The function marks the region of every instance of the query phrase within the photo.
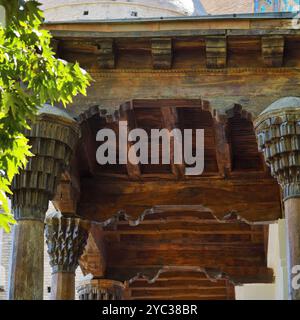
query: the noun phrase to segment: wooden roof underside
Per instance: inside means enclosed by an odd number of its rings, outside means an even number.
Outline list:
[[[266,267],[268,228],[263,224],[277,220],[281,215],[279,187],[266,168],[257,149],[251,115],[237,105],[222,115],[211,109],[208,102],[199,100],[136,100],[124,104],[113,114],[108,114],[97,105],[80,116],[82,135],[71,173],[64,175],[55,201],[56,205],[64,213],[74,212],[94,221],[89,243],[81,262],[84,273],[126,282],[128,286],[127,294],[129,299],[234,299],[234,285],[242,283],[273,282],[273,271]],[[100,144],[95,138],[100,128],[112,128],[117,134],[118,122],[127,119],[130,128],[157,129],[166,128],[205,129],[205,170],[202,176],[184,176],[185,165],[112,165],[100,166],[95,159],[96,151]]]
[[[100,106],[94,106],[80,115],[82,138],[70,172],[64,175],[55,200],[56,206],[64,213],[76,213],[94,221],[87,248],[80,264],[85,274],[91,273],[95,276],[127,282],[127,299],[234,299],[234,285],[245,283],[269,283],[273,281],[273,270],[267,268],[268,223],[281,217],[280,191],[276,181],[272,179],[257,148],[251,115],[238,105],[222,114],[212,110],[208,102],[197,100],[135,100],[124,104],[113,114],[106,113]],[[192,71],[199,70],[207,77],[211,74],[243,73],[246,79],[253,70],[259,74],[271,75],[281,69],[287,71],[299,65],[300,31],[292,29],[291,16],[265,16],[211,17],[200,19],[129,21],[48,24],[44,26],[54,35],[57,55],[70,61],[77,61],[93,75],[101,88],[104,82],[97,77],[101,75],[114,88],[121,86],[125,88],[130,84],[117,77],[109,78],[109,74],[130,74],[134,77],[144,70],[163,75],[176,77],[176,72],[185,71],[187,85],[194,86]],[[128,120],[130,128],[157,129],[164,128],[205,129],[205,170],[203,176],[184,176],[185,165],[98,165],[95,156],[99,143],[95,142],[96,133],[102,128],[110,128],[117,131],[119,120]],[[83,106],[76,109],[76,115],[87,109]],[[207,84],[218,90],[213,80]],[[240,91],[238,85],[234,90],[234,96]]]

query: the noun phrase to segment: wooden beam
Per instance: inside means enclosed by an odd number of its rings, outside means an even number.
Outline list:
[[[209,36],[205,38],[206,44],[206,62],[207,68],[225,68],[227,64],[227,38],[224,36]]]
[[[231,171],[232,167],[232,157],[230,144],[229,144],[226,131],[226,127],[227,125],[225,119],[218,119],[214,118],[213,121],[214,121],[213,125],[215,138],[216,154],[217,162],[220,175],[225,178],[228,177]]]
[[[176,107],[162,107],[161,110],[164,127],[170,131],[171,131],[176,128],[180,128],[178,121],[178,116]],[[185,175],[185,165],[184,163],[180,164],[175,164],[174,161],[174,155],[175,157],[174,148],[174,137],[171,137],[170,150],[170,156],[172,173],[178,178],[183,178]],[[184,161],[184,157],[182,155],[182,161]],[[182,152],[183,154],[183,149]]]
[[[73,156],[69,168],[65,170],[62,174],[61,180],[57,187],[55,195],[52,201],[56,209],[60,211],[65,215],[70,214],[77,214],[77,205],[80,198],[80,179],[78,169],[78,161],[77,157]]]
[[[187,278],[181,277],[181,279],[173,280],[168,277],[163,279],[159,279],[154,283],[149,284],[147,281],[143,280],[138,280],[134,282],[134,283],[130,285],[130,288],[136,290],[140,290],[146,288],[150,290],[158,290],[161,288],[170,288],[168,287],[177,288],[182,288],[192,286],[204,288],[219,287],[223,287],[227,284],[225,280],[219,280],[217,284],[211,281],[206,278],[202,278],[202,280],[200,275],[196,276],[195,274],[194,279],[190,280]]]
[[[121,121],[127,121],[128,125],[127,130],[128,128],[128,132],[136,128],[136,126],[137,128],[135,115],[131,101],[126,103],[120,106],[119,119]],[[129,161],[128,160],[126,165],[128,177],[132,180],[140,180],[141,178],[141,169],[140,164],[133,164]],[[129,149],[132,145],[132,143],[128,142],[127,145],[127,151],[128,153]]]
[[[187,287],[185,288],[172,288],[156,290],[150,290],[146,288],[142,290],[131,290],[131,297],[134,299],[150,299],[148,300],[157,299],[167,300],[178,299],[184,299],[184,298],[188,299],[193,297],[197,297],[199,299],[211,299],[213,300],[217,298],[223,299],[227,299],[227,291],[225,287],[217,288],[207,288]]]
[[[53,200],[52,201],[56,209],[64,213],[65,214],[76,214],[77,210],[77,203],[80,196],[80,191],[73,187],[72,181],[61,181],[57,188],[56,194]]]
[[[105,69],[114,69],[115,67],[115,59],[114,40],[112,39],[105,39],[97,41],[98,51],[98,61],[100,68]]]
[[[151,40],[152,60],[153,68],[156,69],[170,69],[172,66],[172,60],[173,56],[172,49],[172,39],[170,38],[154,38]]]
[[[87,120],[83,120],[81,124],[81,131],[83,139],[81,139],[81,143],[80,147],[82,150],[82,154],[83,154],[87,164],[88,170],[92,175],[95,173],[97,165],[96,156],[97,145],[96,142],[96,136],[94,135],[89,123]]]
[[[262,56],[265,66],[270,67],[281,67],[283,64],[285,40],[284,36],[263,36],[261,42],[262,40]]]
[[[181,266],[198,265],[204,268],[213,268],[217,267],[219,268],[240,266],[241,267],[259,266],[263,267],[265,263],[265,259],[264,252],[243,249],[237,250],[222,250],[222,246],[219,246],[219,251],[191,250],[184,249],[182,250],[171,250],[169,247],[164,250],[138,250],[127,250],[123,247],[119,250],[113,247],[110,250],[107,261],[107,269],[121,266],[125,269],[134,266],[148,267],[160,265],[177,265]],[[136,247],[139,246],[137,242]]]
[[[79,207],[82,214],[92,219],[100,221],[104,221],[111,218],[117,213],[121,211],[125,212],[135,218],[140,217],[144,210],[148,210],[155,206],[170,205],[202,205],[208,208],[220,219],[230,213],[235,212],[240,216],[249,221],[253,222],[257,221],[264,222],[276,221],[282,214],[280,204],[280,194],[278,184],[272,179],[231,179],[229,180],[204,178],[200,180],[178,181],[174,181],[170,185],[170,181],[149,181],[146,183],[131,181],[124,181],[116,180],[115,182],[109,181],[105,182],[101,177],[81,180],[81,199]]]
[[[105,236],[106,234],[131,235],[140,235],[157,234],[158,236],[164,234],[183,234],[187,233],[190,235],[194,234],[199,235],[251,235],[255,235],[255,234],[259,235],[262,233],[258,231],[246,230],[241,229],[243,228],[238,227],[234,230],[233,228],[225,228],[229,225],[222,225],[223,227],[216,230],[212,228],[206,228],[203,226],[195,225],[197,226],[190,225],[181,227],[175,224],[169,225],[164,225],[158,226],[157,224],[155,229],[152,225],[143,225],[138,228],[134,228],[124,227],[119,226],[118,230],[105,230],[104,232]]]

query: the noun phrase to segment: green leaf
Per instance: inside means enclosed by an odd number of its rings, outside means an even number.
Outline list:
[[[8,22],[5,29],[0,27],[0,204],[5,213],[0,213],[0,226],[7,230],[14,221],[9,211],[6,194],[11,194],[10,186],[14,176],[25,168],[29,157],[34,155],[30,152],[29,142],[23,133],[30,128],[28,120],[33,121],[38,112],[38,107],[49,101],[53,104],[61,102],[65,106],[70,103],[77,94],[86,94],[86,88],[90,85],[91,77],[77,64],[71,64],[65,61],[56,59],[50,46],[51,35],[48,31],[41,28],[43,14],[37,1],[27,1],[23,3],[24,10],[20,10],[19,0],[0,0],[0,4],[5,5],[8,15]]]

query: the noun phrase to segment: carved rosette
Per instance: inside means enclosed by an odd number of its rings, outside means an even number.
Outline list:
[[[90,222],[76,217],[64,217],[58,214],[54,216],[50,216],[46,218],[46,226],[45,231],[46,237],[46,241],[48,248],[48,252],[53,273],[62,272],[69,272],[74,273],[79,264],[79,260],[83,252],[87,242],[90,226]]]
[[[77,289],[80,300],[123,300],[124,296],[125,285],[121,282],[112,280],[102,279],[92,279],[94,280],[84,281]]]
[[[271,174],[275,177],[282,188],[284,201],[292,197],[300,197],[300,99],[291,97],[278,100],[262,113],[255,122],[255,127],[259,148],[263,153],[267,164],[271,170]],[[279,108],[281,104],[283,108]]]
[[[25,134],[28,138],[32,147],[31,151],[35,156],[30,158],[28,163],[26,169],[21,171],[21,173],[14,178],[12,185],[13,194],[12,199],[12,205],[16,220],[28,219],[44,221],[45,213],[47,210],[49,201],[53,198],[64,167],[68,166],[74,149],[79,137],[79,127],[75,120],[70,117],[67,113],[55,107],[45,105],[40,111],[40,114],[32,125],[32,129],[25,132]]]

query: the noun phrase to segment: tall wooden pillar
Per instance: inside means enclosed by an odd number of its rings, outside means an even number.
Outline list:
[[[79,128],[76,122],[65,112],[51,106],[46,105],[39,110],[39,115],[36,120],[32,125],[32,130],[25,132],[30,141],[32,147],[31,151],[35,156],[29,159],[26,169],[16,176],[12,185],[13,192],[12,201],[12,209],[15,217],[18,223],[14,228],[13,245],[9,290],[9,298],[13,300],[39,300],[43,299],[43,268],[44,246],[44,224],[45,214],[48,208],[48,204],[55,194],[57,184],[59,183],[63,167],[68,165],[79,134]]]
[[[124,298],[125,285],[121,282],[112,280],[104,279],[95,279],[91,280],[85,281],[77,288],[80,300],[118,300],[123,300]]]
[[[50,264],[52,268],[52,275],[51,298],[53,300],[75,300],[75,272],[79,264],[79,260],[83,252],[87,242],[89,232],[90,224],[87,220],[83,220],[76,217],[64,217],[60,214],[46,218],[46,240],[48,247],[48,253],[50,257]]]
[[[300,98],[292,97],[287,97],[279,100],[275,102],[262,113],[255,122],[256,131],[258,139],[259,147],[263,152],[267,165],[270,166],[272,175],[276,178],[282,189],[286,221],[287,225],[289,289],[289,298],[292,300],[300,300],[300,290],[297,285],[295,270],[300,269],[295,266],[300,266]]]

